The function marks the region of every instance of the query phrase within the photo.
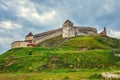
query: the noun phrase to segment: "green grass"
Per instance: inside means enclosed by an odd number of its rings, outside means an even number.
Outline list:
[[[116,54],[120,54],[120,40],[108,37],[96,36],[81,36],[72,38],[62,39],[61,36],[58,36],[58,37],[47,40],[41,43],[35,47],[31,48],[17,48],[8,50],[7,52],[1,55],[0,56],[0,79],[4,79],[6,75],[7,75],[9,79],[17,78],[17,76],[19,76],[18,78],[22,77],[26,80],[27,79],[29,80],[33,78],[38,79],[44,79],[46,75],[49,77],[46,77],[47,80],[52,78],[52,80],[54,76],[55,80],[57,77],[61,75],[60,79],[64,80],[66,79],[70,79],[72,80],[80,78],[86,79],[91,78],[89,79],[97,78],[95,79],[100,78],[99,73],[104,71],[115,70],[120,66],[120,58],[114,55]],[[20,74],[20,73],[24,73],[25,74]],[[13,73],[17,73],[16,75]],[[98,70],[96,71],[93,70]],[[9,74],[6,73],[11,73]],[[100,68],[100,72],[99,70]],[[82,71],[83,69],[83,73]],[[74,77],[73,75],[74,73]]]
[[[94,50],[80,51],[76,51],[60,50],[55,48],[15,48],[17,49],[13,49],[4,54],[0,56],[1,68],[2,66],[1,72],[34,72],[42,72],[50,70],[58,69],[76,69],[89,68],[87,69],[100,68],[119,67],[120,65],[120,59],[118,57],[114,56],[114,52],[116,53],[115,51],[107,50]],[[15,61],[12,65],[8,66],[5,66],[5,63],[10,63],[14,61],[15,59]],[[29,51],[32,51],[32,54],[30,55],[29,56]],[[13,54],[11,54],[11,52],[16,52]],[[120,52],[118,49],[117,52]],[[19,51],[17,50],[19,49]]]
[[[12,73],[6,74],[0,74],[0,79],[5,80],[18,80],[16,79],[23,80],[77,80],[84,79],[88,79],[87,76],[91,76],[90,75],[95,73],[91,72],[73,72],[71,73],[25,73],[19,74],[21,73],[16,74]]]
[[[55,73],[57,72],[54,73],[52,70],[52,72],[48,72],[36,73],[4,73],[0,74],[0,79],[3,80],[16,80],[14,79],[19,80],[85,80],[83,79],[87,80],[85,79],[94,80],[102,80],[102,76],[101,78],[100,74],[106,71],[113,71],[109,69],[91,69],[93,70],[89,69],[81,69],[83,70],[72,72],[59,72]]]
[[[120,48],[120,45],[117,44],[120,44],[120,40],[113,38],[108,37],[106,36],[107,37],[99,36],[92,36],[88,35],[90,36],[82,36],[71,38],[63,38],[60,36],[50,39],[47,40],[42,42],[39,44],[38,43],[38,47],[54,47],[52,46],[56,47],[61,48],[65,50],[70,50],[68,49],[75,50],[85,50],[100,49],[113,49]]]

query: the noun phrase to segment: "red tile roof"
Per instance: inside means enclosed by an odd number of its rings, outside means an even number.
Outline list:
[[[31,31],[27,36],[26,34],[26,37],[30,36],[34,36],[33,35]]]
[[[68,22],[71,23],[73,23],[71,21],[67,19],[64,23],[64,24]]]
[[[34,44],[27,44],[27,46],[37,46]]]

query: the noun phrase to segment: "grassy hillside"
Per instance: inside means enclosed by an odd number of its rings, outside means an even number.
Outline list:
[[[59,50],[51,48],[16,48],[17,49],[13,49],[2,55],[1,54],[0,61],[1,69],[0,71],[3,72],[39,72],[47,70],[60,69],[60,70],[63,69],[70,70],[74,69],[89,68],[107,68],[116,67],[120,66],[120,60],[119,58],[114,56],[114,52],[110,50],[99,50],[81,51],[69,51]],[[120,51],[115,51],[118,52]],[[19,51],[17,50],[19,49]]]
[[[98,36],[83,36],[71,38],[68,38],[64,39],[60,36],[50,39],[47,40],[39,44],[38,43],[38,47],[57,47],[67,50],[65,49],[70,50],[68,49],[77,50],[86,50],[101,49],[113,49],[120,48],[120,47],[119,43],[120,45],[120,40],[108,37]]]
[[[52,71],[65,72],[69,72],[77,70],[83,69],[106,68],[115,68],[120,66],[120,58],[115,56],[115,54],[119,54],[120,52],[120,41],[116,39],[107,37],[97,36],[84,36],[66,39],[62,39],[61,36],[58,36],[58,37],[47,40],[41,43],[36,47],[32,48],[18,48],[12,49],[1,55],[0,56],[0,72],[37,72]]]

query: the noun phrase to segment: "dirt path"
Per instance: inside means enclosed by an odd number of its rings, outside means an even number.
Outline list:
[[[13,60],[13,61],[5,64],[5,67],[9,66],[16,62],[16,60]]]

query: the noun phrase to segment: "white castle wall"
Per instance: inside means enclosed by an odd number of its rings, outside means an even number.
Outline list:
[[[11,45],[11,48],[15,48],[22,47],[27,47],[28,42],[22,41],[15,41],[17,42],[13,42]]]
[[[77,26],[73,26],[73,23],[70,21],[69,20],[65,21],[65,22],[62,27],[63,28],[56,29],[49,31],[43,33],[37,34],[31,37],[30,35],[30,37],[26,37],[26,40],[24,41],[16,41],[11,44],[12,49],[13,48],[22,47],[27,47],[27,43],[28,45],[29,43],[25,41],[27,40],[29,40],[27,41],[32,40],[32,44],[39,44],[39,43],[48,39],[50,39],[60,35],[62,35],[63,38],[67,38],[72,37],[84,35],[96,35],[97,33],[97,32],[96,28],[88,27]]]
[[[74,27],[68,26],[67,27],[63,27],[62,36],[64,38],[74,37],[75,36]]]
[[[74,37],[75,35],[73,24],[71,21],[68,20],[67,19],[63,25],[62,30],[62,37],[65,38]]]

